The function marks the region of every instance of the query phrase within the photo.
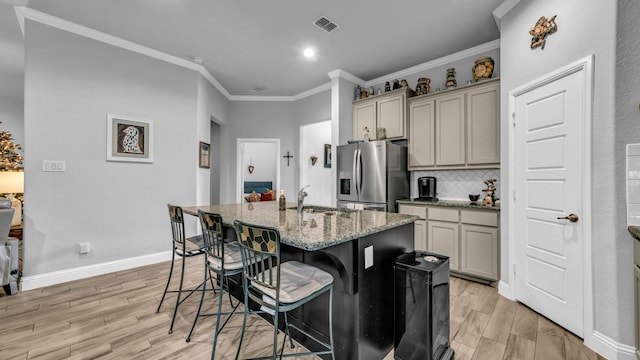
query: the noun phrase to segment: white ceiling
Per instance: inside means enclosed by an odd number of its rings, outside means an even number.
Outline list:
[[[204,58],[203,65],[231,95],[293,96],[329,82],[328,73],[333,70],[342,69],[366,81],[497,39],[499,34],[492,12],[504,0],[325,0],[319,1],[285,0],[29,0],[26,5],[32,9],[185,59],[197,56]],[[340,25],[340,29],[328,34],[314,26],[313,22],[320,16],[326,16]],[[307,45],[317,49],[318,55],[316,61],[308,61],[300,54]],[[251,88],[260,84],[268,89],[256,94]]]

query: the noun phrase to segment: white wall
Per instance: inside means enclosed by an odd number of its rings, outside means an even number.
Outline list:
[[[331,120],[301,126],[300,131],[301,147],[300,145],[302,155],[300,159],[301,174],[300,187],[310,185],[306,190],[308,196],[305,200],[305,204],[310,204],[328,206],[332,204],[333,197],[331,191],[332,182],[335,182],[331,176],[331,168],[324,168],[324,144],[331,144]],[[311,157],[312,153],[318,158],[315,165],[312,164]]]
[[[24,276],[29,276],[150,254],[169,251],[171,244],[170,229],[167,217],[167,203],[192,204],[196,201],[197,133],[196,121],[197,73],[137,54],[27,20],[25,46],[25,143],[31,144],[25,150],[25,221]],[[106,162],[106,119],[107,112],[154,120],[154,160],[153,164]],[[41,172],[44,159],[66,161],[66,172]],[[92,251],[87,255],[79,256],[77,248],[79,242],[90,242]]]
[[[266,142],[244,142],[242,152],[243,156],[241,169],[242,173],[243,181],[270,181],[273,183],[271,190],[279,190],[279,185],[277,182],[277,163],[279,159],[278,148],[277,143],[269,140],[265,139]],[[254,169],[252,173],[248,170],[249,165],[253,165]],[[240,193],[243,193],[243,188]]]
[[[0,96],[0,131],[9,131],[12,135],[16,143],[24,145],[24,127],[23,127],[24,115],[24,46],[22,38],[15,13],[12,5],[0,2],[0,55]]]
[[[593,223],[591,227],[594,292],[595,330],[616,342],[629,345],[633,344],[633,317],[632,242],[625,229],[624,196],[624,144],[618,140],[630,137],[620,132],[620,119],[615,115],[616,15],[616,2],[595,0],[567,0],[559,2],[552,0],[523,1],[501,20],[501,58],[502,134],[509,134],[509,122],[507,96],[509,91],[570,63],[594,54],[595,62],[593,121],[591,190],[592,200],[591,206]],[[548,37],[545,49],[529,49],[531,37],[527,32],[542,15],[549,17],[557,14],[558,31]],[[506,214],[511,211],[507,203],[503,202],[502,235],[501,247],[502,261],[501,279],[508,279],[508,226]],[[623,132],[630,134],[640,134],[640,123],[627,121]],[[508,193],[508,164],[502,163],[502,193]],[[507,159],[509,137],[503,136],[501,146],[503,159]],[[589,31],[595,25],[597,30]]]

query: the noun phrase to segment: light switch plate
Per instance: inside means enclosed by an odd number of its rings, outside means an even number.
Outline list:
[[[45,160],[43,160],[43,164],[42,171],[47,172],[64,172],[66,168],[66,166],[65,161]]]
[[[365,269],[367,269],[373,266],[373,246],[369,246],[364,249],[365,263]]]

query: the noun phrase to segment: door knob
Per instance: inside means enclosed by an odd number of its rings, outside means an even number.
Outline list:
[[[557,219],[568,220],[572,222],[577,222],[579,219],[578,215],[574,214],[575,213],[570,213],[569,215],[562,217],[557,217]]]

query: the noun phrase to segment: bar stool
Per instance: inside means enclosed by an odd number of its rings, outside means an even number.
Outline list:
[[[244,269],[240,249],[237,242],[225,243],[223,233],[222,217],[218,214],[198,210],[198,216],[200,221],[204,243],[205,265],[205,278],[203,290],[199,306],[192,327],[185,341],[189,342],[192,334],[195,328],[199,317],[212,316],[217,316],[214,336],[212,353],[211,358],[214,359],[216,348],[218,335],[241,303],[239,300],[234,307],[232,298],[229,292],[228,277],[242,273]],[[201,314],[202,305],[204,301],[206,286],[206,278],[208,272],[212,272],[217,275],[218,281],[219,296],[217,309],[217,313],[205,314]],[[225,291],[229,294],[229,300],[232,307],[232,311],[222,312],[223,295]],[[221,315],[228,315],[221,327],[220,321]]]
[[[173,244],[171,267],[166,286],[163,295],[156,311],[159,312],[167,293],[177,293],[176,304],[173,312],[171,325],[169,330],[169,334],[173,333],[173,329],[179,305],[196,291],[205,291],[200,289],[204,284],[200,284],[198,287],[191,289],[183,289],[185,266],[185,262],[186,258],[192,257],[204,254],[203,247],[203,242],[201,237],[195,237],[186,239],[184,228],[184,218],[183,211],[181,207],[168,204],[169,215],[171,224]],[[180,277],[180,282],[178,290],[168,290],[171,281],[176,255],[182,258],[181,272]],[[181,294],[189,292],[185,297],[181,299]]]
[[[332,319],[334,278],[330,274],[316,267],[295,261],[281,262],[280,251],[280,232],[275,228],[253,225],[237,220],[234,223],[245,269],[243,277],[244,299],[244,315],[242,331],[236,357],[238,359],[245,331],[247,314],[249,310],[249,298],[259,304],[264,311],[273,314],[273,349],[272,356],[263,358],[276,359],[277,353],[278,319],[279,312],[284,314],[285,328],[285,336],[279,357],[296,357],[313,354],[318,355],[329,354],[335,360]],[[328,313],[329,317],[329,344],[323,342],[292,324],[288,323],[287,312],[293,310],[318,297],[329,291]],[[290,347],[294,348],[289,330],[290,326],[322,346],[324,350],[303,353],[283,354],[287,336],[289,337]]]

